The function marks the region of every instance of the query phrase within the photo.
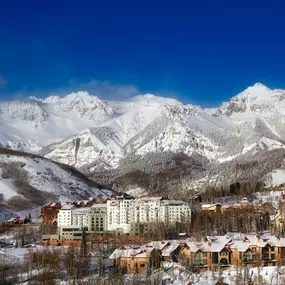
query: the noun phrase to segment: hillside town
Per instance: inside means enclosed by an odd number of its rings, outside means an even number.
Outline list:
[[[12,243],[1,239],[2,248],[1,254],[7,254],[9,248],[14,251],[25,250],[22,263],[27,259],[29,247],[34,252],[42,251],[48,254],[56,250],[64,256],[65,249],[75,250],[71,258],[77,258],[81,262],[87,262],[92,270],[75,276],[77,281],[87,277],[92,280],[110,279],[112,275],[136,278],[137,284],[144,284],[142,280],[150,277],[151,282],[145,284],[174,284],[179,278],[181,284],[247,284],[244,280],[257,280],[259,273],[264,280],[276,272],[283,278],[282,268],[285,264],[285,197],[283,188],[274,189],[257,194],[258,199],[234,197],[223,197],[204,202],[197,195],[186,201],[169,199],[161,196],[144,196],[136,198],[123,193],[111,193],[107,196],[97,195],[85,200],[65,202],[48,202],[41,207],[39,215],[28,213],[24,216],[18,216],[1,222],[3,233],[14,232]],[[70,280],[62,276],[61,280]],[[153,279],[161,281],[155,283]],[[236,283],[240,277],[240,283]]]

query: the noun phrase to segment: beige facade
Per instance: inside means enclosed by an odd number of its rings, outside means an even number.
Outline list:
[[[285,265],[285,238],[279,238],[268,234],[258,235],[244,235],[242,239],[236,240],[228,236],[212,236],[206,237],[205,241],[198,242],[192,241],[178,241],[174,240],[162,241],[154,241],[142,246],[134,247],[127,247],[116,250],[110,257],[121,271],[125,273],[141,272],[153,262],[154,258],[151,254],[155,248],[156,256],[156,264],[163,262],[180,262],[188,267],[191,267],[193,271],[202,272],[207,270],[218,271],[233,266],[243,267],[274,266]]]

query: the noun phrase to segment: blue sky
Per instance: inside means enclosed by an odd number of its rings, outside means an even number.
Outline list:
[[[285,19],[283,14],[285,7],[284,1],[202,1],[147,1],[52,1],[20,1],[10,0],[0,2],[0,98],[5,99],[19,96],[59,94],[85,89],[102,97],[119,99],[139,93],[151,93],[175,97],[180,100],[206,106],[216,105],[228,99],[255,82],[261,82],[272,88],[285,88],[285,39],[284,35]]]

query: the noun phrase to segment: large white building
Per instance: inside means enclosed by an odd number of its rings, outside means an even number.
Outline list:
[[[191,221],[191,210],[187,203],[183,201],[177,200],[161,200],[160,209],[160,213],[161,221],[165,223],[170,225],[175,223],[177,222],[182,223],[186,223],[190,221]]]
[[[89,207],[84,207],[80,208],[77,208],[72,210],[72,225],[83,226],[85,227],[88,226],[88,216],[90,209]]]
[[[65,226],[73,226],[87,227],[89,231],[99,232],[116,231],[125,234],[132,232],[138,233],[140,223],[142,225],[162,223],[170,227],[178,223],[189,223],[191,219],[191,210],[186,202],[177,200],[169,200],[158,197],[144,197],[135,199],[123,197],[116,197],[116,198],[108,200],[106,204],[95,204],[90,207],[79,208],[69,205],[64,205],[58,214],[58,224],[60,227]]]
[[[143,198],[138,198],[134,200],[131,206],[131,211],[130,222],[133,223],[139,223],[156,222],[160,222],[161,220],[161,202],[162,198],[160,197],[141,197]]]
[[[89,211],[88,218],[88,229],[89,231],[102,232],[106,232],[107,230],[107,204],[93,204],[95,205],[91,206]]]
[[[116,199],[108,200],[107,203],[107,230],[110,231],[119,231],[123,233],[129,233],[130,229],[131,209],[131,207],[134,201],[133,199],[126,199],[123,197],[117,197]]]
[[[58,216],[58,225],[59,227],[68,225],[72,225],[73,221],[72,220],[72,211],[75,207],[72,205],[67,204],[63,206],[62,207],[59,211]]]

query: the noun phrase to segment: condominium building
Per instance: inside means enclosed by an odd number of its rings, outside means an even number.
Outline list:
[[[88,226],[88,216],[90,209],[90,207],[84,207],[82,208],[77,208],[72,210],[72,225],[83,226]]]
[[[162,198],[160,197],[141,197],[143,198],[138,198],[133,201],[132,202],[130,209],[132,214],[130,216],[130,222],[133,223],[143,223],[152,222],[156,223],[161,221],[161,204]]]
[[[162,200],[160,206],[160,213],[161,221],[168,225],[172,225],[176,223],[177,222],[184,223],[188,223],[191,219],[191,212],[190,208],[186,202],[178,200]]]
[[[129,233],[130,229],[131,206],[133,204],[134,200],[133,198],[117,197],[116,199],[110,200],[107,201],[107,230],[110,231],[118,231],[122,233]]]
[[[60,227],[65,226],[73,226],[87,227],[88,231],[101,232],[111,231],[112,232],[118,232],[124,234],[142,234],[154,232],[158,225],[165,227],[168,229],[175,228],[177,223],[189,223],[191,219],[191,210],[186,202],[177,200],[168,200],[161,197],[144,197],[135,199],[131,197],[121,196],[116,196],[118,197],[109,200],[104,204],[95,204],[90,207],[75,208],[73,205],[64,205],[58,213],[58,224]]]
[[[75,207],[72,205],[67,204],[63,206],[62,207],[58,213],[58,225],[59,227],[68,225],[72,225],[73,224],[72,217],[72,211]]]
[[[94,205],[90,207],[90,209],[88,213],[88,229],[89,231],[102,232],[106,232],[107,230],[107,204],[94,204]]]

